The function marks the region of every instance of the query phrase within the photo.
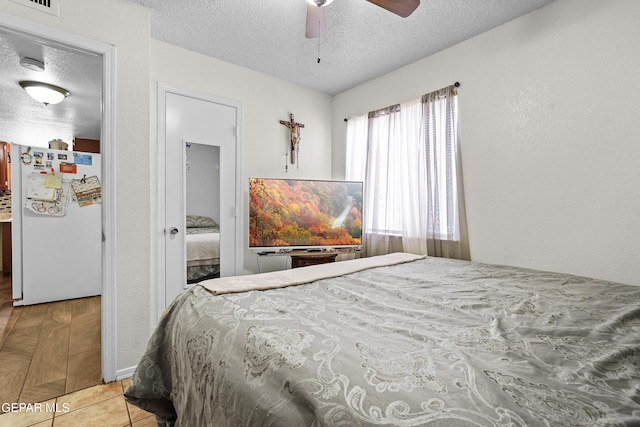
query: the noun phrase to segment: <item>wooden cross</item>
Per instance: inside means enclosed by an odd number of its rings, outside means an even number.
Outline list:
[[[304,128],[306,126],[301,123],[295,123],[294,116],[291,112],[290,117],[290,121],[286,121],[280,120],[280,124],[287,126],[290,130],[290,141],[291,159],[291,163],[294,165],[296,156],[299,140],[300,142],[300,128]]]

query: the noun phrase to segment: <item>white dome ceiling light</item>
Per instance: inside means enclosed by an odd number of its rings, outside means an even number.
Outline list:
[[[19,84],[32,98],[46,105],[54,104],[58,104],[70,95],[69,91],[58,86],[46,83],[33,81],[20,81]]]

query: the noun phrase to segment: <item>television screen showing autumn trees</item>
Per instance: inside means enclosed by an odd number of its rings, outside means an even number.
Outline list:
[[[306,247],[362,245],[362,182],[295,180],[250,178],[249,190],[249,233],[250,247]]]

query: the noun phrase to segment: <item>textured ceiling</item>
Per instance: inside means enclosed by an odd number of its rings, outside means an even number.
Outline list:
[[[51,139],[61,139],[71,145],[74,137],[100,139],[102,74],[102,59],[98,56],[54,44],[0,28],[0,118],[0,140],[26,145],[46,147]],[[59,104],[46,106],[32,99],[17,83],[22,80],[33,80],[61,86],[70,92],[70,96]],[[45,71],[32,71],[20,66],[20,58],[25,56],[44,62]]]
[[[326,8],[327,32],[321,39],[306,39],[305,34],[307,1],[301,0],[131,0],[152,8],[152,37],[197,52],[256,70],[302,86],[333,95],[449,47],[550,3],[555,0],[422,0],[417,10],[407,18],[401,18],[364,0],[336,0]]]
[[[327,32],[321,39],[308,39],[304,37],[307,5],[306,0],[130,0],[152,8],[152,37],[178,46],[252,69],[306,87],[329,94],[335,94],[428,56],[550,3],[555,0],[424,0],[411,16],[403,19],[364,0],[336,0],[326,8]],[[58,138],[70,143],[74,137],[100,139],[101,84],[101,59],[93,55],[0,28],[0,140],[45,147],[48,141]],[[62,86],[72,93],[62,104],[45,106],[32,100],[18,85],[19,80],[37,80]],[[30,56],[45,62],[45,71],[41,73],[24,69],[18,64],[21,56]]]

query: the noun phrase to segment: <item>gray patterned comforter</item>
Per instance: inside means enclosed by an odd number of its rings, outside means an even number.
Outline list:
[[[285,288],[214,296],[199,285],[187,290],[175,300],[156,329],[125,393],[128,401],[156,414],[161,424],[184,426],[486,426],[609,426],[640,425],[640,287],[605,282],[573,276],[436,258],[427,258],[413,262],[367,270],[348,275]]]

